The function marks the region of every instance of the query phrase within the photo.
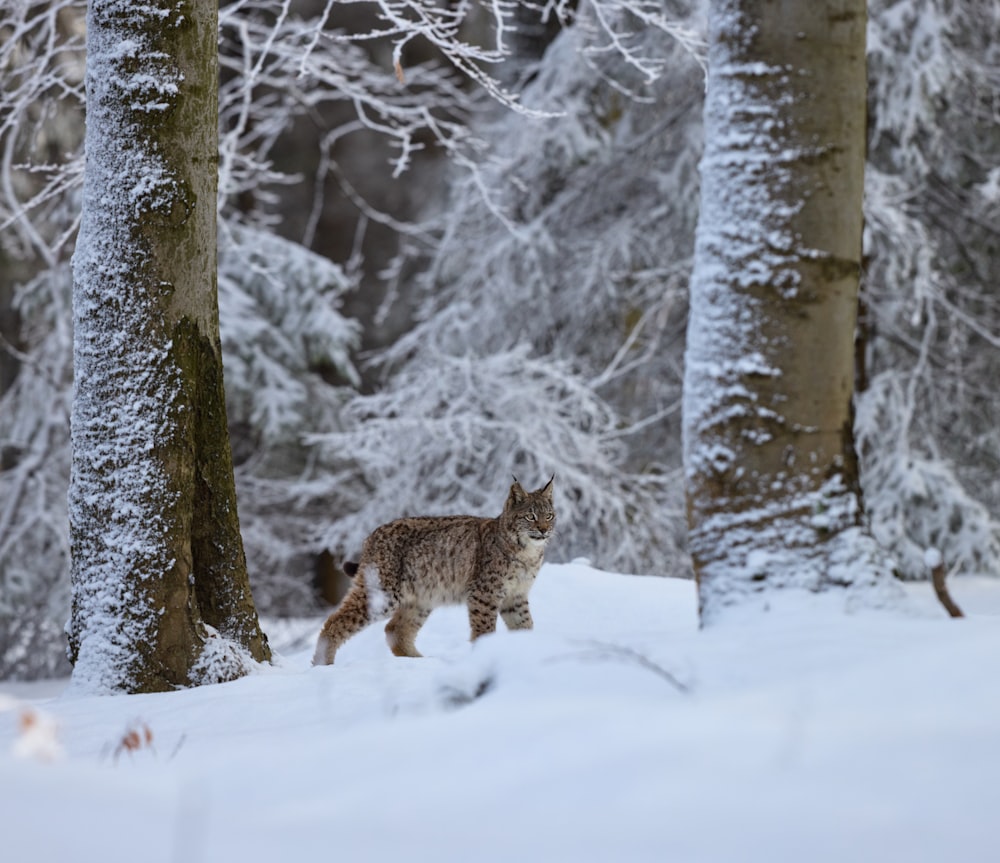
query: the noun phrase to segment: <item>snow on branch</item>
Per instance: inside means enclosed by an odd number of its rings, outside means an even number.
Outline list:
[[[995,111],[1000,45],[986,34],[997,31],[1000,12],[976,0],[906,0],[898,2],[879,1],[870,6],[869,43],[870,119],[866,192],[865,272],[863,286],[864,391],[859,393],[857,433],[867,505],[878,538],[891,548],[905,577],[926,578],[919,549],[937,544],[949,562],[964,571],[1000,572],[1000,416],[993,383],[1000,372],[1000,308],[995,289],[995,251],[1000,233],[1000,197],[996,192],[996,141],[1000,120]]]
[[[859,400],[856,427],[857,444],[865,472],[866,505],[870,515],[872,531],[878,541],[893,552],[900,575],[909,579],[925,579],[928,574],[923,551],[933,545],[957,571],[976,573],[1000,571],[1000,529],[988,508],[964,489],[953,469],[944,459],[932,457],[926,440],[915,446],[907,429],[912,403],[907,391],[912,378],[901,370],[883,372],[875,378],[869,391]]]
[[[705,68],[707,45],[701,28],[687,23],[690,12],[678,3],[672,15],[666,14],[662,0],[593,0],[584,7],[579,20],[581,26],[590,32],[590,42],[584,50],[584,57],[593,58],[610,53],[618,56],[641,77],[646,84],[651,84],[663,76],[670,61],[668,54],[649,49],[648,30],[660,31],[677,42]]]
[[[67,265],[43,272],[19,290],[14,302],[26,323],[25,332],[31,345],[10,388],[0,395],[0,679],[66,674],[68,667],[62,646],[62,628],[69,602],[67,512],[66,491],[70,467],[69,431],[72,367],[70,336],[70,276]]]
[[[66,160],[65,153],[77,151],[82,141],[83,77],[83,38],[82,5],[78,0],[63,0],[42,4],[14,1],[0,7],[0,239],[2,251],[15,258],[40,257],[47,266],[54,266],[76,224],[76,214],[66,208],[66,197],[82,183],[82,161],[78,155]]]
[[[333,37],[352,42],[388,39],[392,45],[392,66],[397,79],[403,84],[408,77],[403,65],[403,50],[412,41],[422,39],[432,46],[455,67],[501,103],[516,110],[520,108],[518,97],[502,86],[486,69],[503,61],[509,55],[503,41],[515,3],[510,0],[492,0],[486,4],[460,0],[453,4],[442,4],[428,0],[375,0],[344,0],[345,5],[375,6],[376,25],[368,32]],[[483,28],[494,32],[493,44],[478,45],[466,37],[473,14],[480,11],[487,19]]]
[[[379,392],[351,399],[343,432],[310,438],[325,465],[343,459],[335,484],[354,491],[347,499],[354,511],[330,525],[318,540],[337,553],[353,554],[365,534],[380,523],[407,513],[463,511],[494,515],[507,477],[555,474],[562,516],[553,555],[588,554],[603,565],[634,571],[669,571],[683,567],[682,534],[683,510],[678,448],[668,430],[677,420],[685,288],[693,238],[701,70],[676,40],[660,30],[646,29],[642,52],[671,59],[677,77],[649,82],[622,53],[610,51],[579,59],[594,35],[578,21],[551,44],[524,93],[525,102],[560,115],[545,121],[510,112],[476,123],[476,132],[494,145],[452,173],[450,198],[437,225],[441,238],[416,284],[420,291],[419,324],[378,359],[386,380]],[[634,90],[657,109],[622,94]]]
[[[329,3],[316,17],[304,18],[289,14],[283,6],[277,18],[271,12],[275,4],[269,0],[245,0],[220,9],[221,64],[225,73],[219,99],[223,136],[219,194],[226,198],[251,188],[248,181],[268,162],[268,154],[293,117],[311,114],[325,104],[340,103],[350,106],[360,126],[390,137],[397,151],[391,166],[395,177],[408,169],[414,152],[426,146],[425,135],[450,152],[472,144],[464,119],[471,108],[472,98],[455,69],[471,78],[506,105],[517,103],[479,64],[493,62],[502,52],[480,48],[462,38],[458,10],[425,2],[379,4],[379,19],[384,26],[359,32],[344,15],[347,7],[359,6],[370,12],[369,3]],[[421,35],[438,51],[438,57],[415,63],[403,73],[401,53],[407,42]],[[381,44],[394,45],[392,62],[382,65],[376,60]]]

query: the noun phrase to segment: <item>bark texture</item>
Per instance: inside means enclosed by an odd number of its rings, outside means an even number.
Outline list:
[[[791,584],[812,590],[872,577],[873,568],[854,559],[861,548],[877,557],[864,535],[852,435],[853,345],[860,270],[866,97],[865,0],[713,0],[710,17],[709,77],[706,98],[706,147],[702,165],[702,205],[697,236],[685,372],[684,441],[690,545],[696,572],[703,621],[723,606]]]
[[[82,219],[74,266],[74,346],[73,469],[70,492],[73,604],[69,633],[75,680],[95,691],[152,691],[236,677],[251,661],[271,658],[252,599],[240,533],[225,410],[216,287],[217,86],[217,4],[205,1],[134,3],[117,0],[91,0],[87,28],[87,156]]]

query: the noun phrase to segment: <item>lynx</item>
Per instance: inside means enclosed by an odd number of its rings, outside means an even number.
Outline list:
[[[501,514],[495,518],[459,516],[403,518],[378,527],[364,542],[359,563],[345,565],[345,571],[355,576],[351,589],[322,627],[312,664],[332,665],[339,646],[370,623],[390,616],[385,632],[390,649],[397,656],[419,657],[414,638],[434,608],[444,605],[465,603],[468,608],[472,640],[496,630],[498,613],[510,630],[533,628],[527,596],[542,563],[545,546],[553,534],[556,517],[552,499],[554,476],[543,488],[527,493],[515,479]]]

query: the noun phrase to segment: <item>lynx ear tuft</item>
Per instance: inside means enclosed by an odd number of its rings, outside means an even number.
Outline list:
[[[515,477],[509,493],[507,502],[508,506],[516,505],[522,502],[527,498],[527,494]]]
[[[546,484],[540,491],[543,494],[548,498],[551,499],[553,491],[554,477],[554,473]]]

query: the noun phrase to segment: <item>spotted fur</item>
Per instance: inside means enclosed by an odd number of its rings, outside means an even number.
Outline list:
[[[556,517],[552,499],[553,479],[535,492],[526,492],[515,479],[502,512],[496,519],[465,516],[402,518],[379,527],[365,540],[359,562],[345,564],[345,571],[354,572],[352,588],[321,628],[312,664],[332,664],[337,650],[345,641],[372,622],[389,617],[385,630],[390,649],[396,656],[419,656],[414,639],[434,607],[465,603],[468,608],[472,640],[496,630],[498,614],[509,629],[531,629],[533,624],[527,596],[542,563],[545,547],[554,530]]]

